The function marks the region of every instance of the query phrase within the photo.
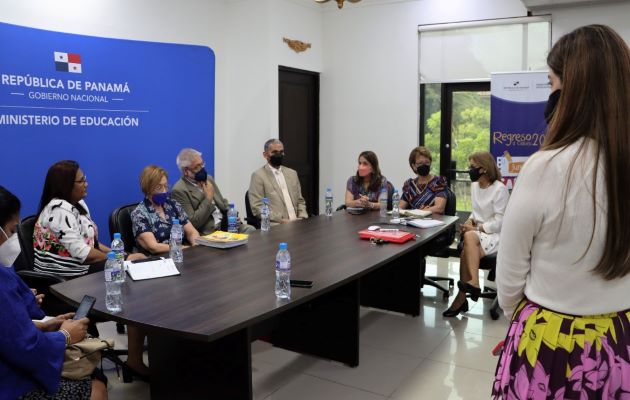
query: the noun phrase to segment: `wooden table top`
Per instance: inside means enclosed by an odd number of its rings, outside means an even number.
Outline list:
[[[97,298],[94,310],[96,314],[121,322],[142,326],[147,330],[197,340],[213,340],[263,320],[358,278],[393,259],[427,242],[457,221],[457,217],[435,216],[447,225],[428,229],[401,226],[397,228],[418,234],[416,240],[401,244],[372,245],[368,240],[359,239],[357,231],[382,222],[377,212],[360,215],[350,215],[341,210],[331,217],[317,216],[301,221],[275,226],[267,234],[257,231],[249,235],[249,244],[226,250],[198,246],[184,250],[184,265],[178,269],[182,275],[134,282],[128,275],[123,288],[123,312],[114,315],[106,312],[104,278],[99,272],[52,286],[51,291],[66,301],[77,305],[86,293]],[[291,279],[311,280],[315,283],[311,289],[292,288],[291,300],[277,300],[274,292],[275,278],[275,256],[280,242],[287,242],[292,262]]]

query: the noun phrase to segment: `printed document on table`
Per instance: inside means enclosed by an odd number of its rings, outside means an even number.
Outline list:
[[[133,263],[129,261],[125,261],[125,266],[129,274],[133,280],[141,280],[157,278],[171,276],[180,274],[171,258],[166,258],[147,262]]]

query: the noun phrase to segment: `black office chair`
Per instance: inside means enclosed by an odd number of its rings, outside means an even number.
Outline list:
[[[133,234],[133,230],[131,216],[131,212],[137,207],[138,203],[133,203],[114,209],[110,215],[109,222],[110,239],[113,240],[114,233],[120,233],[124,244],[125,252],[130,253],[137,252],[137,248],[135,245],[135,239]],[[125,325],[117,322],[116,327],[119,334],[125,334]]]
[[[246,216],[247,214],[246,220],[247,224],[248,224],[256,228],[256,229],[260,229],[260,219],[253,214],[250,202],[249,199],[248,192],[247,190],[245,194],[245,198]]]
[[[16,268],[16,272],[29,287],[37,290],[38,294],[44,294],[46,299],[42,306],[42,310],[48,315],[59,315],[68,312],[68,305],[50,293],[49,286],[65,281],[65,279],[53,274],[34,270],[34,258],[33,237],[34,227],[37,220],[37,215],[33,215],[25,218],[19,223],[17,229],[18,239],[21,248],[21,252],[19,256],[20,260]]]
[[[442,258],[448,258],[453,256],[457,257],[459,253],[455,253],[450,247],[455,238],[457,228],[454,224],[450,229],[433,240],[428,251],[427,255]],[[454,279],[449,277],[439,276],[423,276],[423,285],[426,285],[434,287],[443,293],[443,299],[447,300],[454,287]],[[456,216],[456,195],[448,186],[446,189],[447,194],[446,203],[444,214],[451,216]],[[449,286],[444,286],[438,282],[447,281]]]
[[[135,239],[133,233],[133,229],[131,217],[131,212],[137,207],[138,203],[133,203],[114,209],[110,215],[109,220],[110,239],[113,240],[113,233],[120,233],[125,246],[125,252],[130,253],[136,252],[138,250],[135,244]]]

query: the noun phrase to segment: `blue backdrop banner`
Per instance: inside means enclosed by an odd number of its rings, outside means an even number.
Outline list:
[[[214,113],[215,55],[208,47],[101,38],[47,31],[0,23],[0,138],[3,150],[0,159],[0,183],[18,196],[23,202],[22,216],[36,213],[47,169],[57,161],[66,159],[77,160],[89,181],[87,203],[99,228],[101,241],[109,243],[107,218],[114,208],[142,200],[138,177],[142,168],[150,164],[157,164],[169,171],[169,183],[173,184],[180,176],[175,163],[177,152],[184,147],[193,147],[203,152],[208,172],[214,173]]]
[[[495,158],[503,176],[503,182],[511,189],[522,166],[530,155],[537,151],[544,140],[547,125],[544,119],[544,111],[550,91],[547,72],[517,72],[513,73],[497,73],[491,75],[491,130],[490,151]]]

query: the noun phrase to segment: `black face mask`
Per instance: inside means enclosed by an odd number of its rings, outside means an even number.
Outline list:
[[[430,171],[430,165],[419,165],[416,170],[417,174],[424,177],[425,176],[429,175]]]
[[[195,181],[200,182],[205,182],[207,179],[208,174],[204,167],[197,172],[196,172],[194,177]]]
[[[471,182],[477,182],[482,174],[480,171],[481,169],[480,167],[478,168],[470,168],[468,172],[469,172],[469,175]]]
[[[283,159],[284,155],[282,154],[271,154],[269,158],[269,163],[274,167],[280,167],[282,164]]]
[[[547,123],[548,125],[555,111],[558,102],[560,97],[561,91],[562,90],[558,89],[551,93],[548,100],[546,107],[544,111],[544,112],[545,119]]]

